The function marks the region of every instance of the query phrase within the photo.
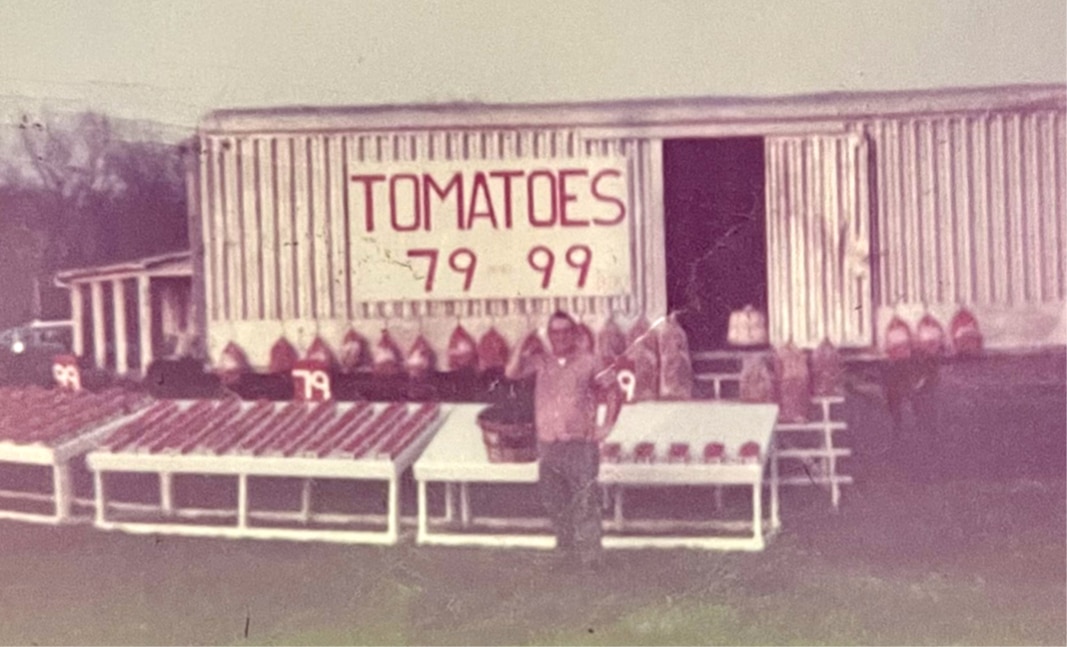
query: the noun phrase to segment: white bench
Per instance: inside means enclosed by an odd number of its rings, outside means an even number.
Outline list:
[[[790,423],[778,422],[775,427],[775,453],[770,467],[777,472],[783,465],[798,464],[803,468],[804,474],[783,476],[778,482],[782,485],[816,485],[828,489],[833,509],[838,509],[840,502],[841,486],[853,484],[853,476],[838,473],[838,459],[851,456],[851,449],[838,446],[834,437],[835,433],[847,431],[847,423],[839,419],[835,420],[833,408],[844,404],[844,396],[821,396],[812,398],[813,408],[816,413],[809,421],[801,423]],[[700,372],[694,375],[696,381],[712,385],[712,399],[723,399],[723,384],[740,384],[740,373],[730,372]],[[698,356],[694,359],[724,359],[718,353]]]

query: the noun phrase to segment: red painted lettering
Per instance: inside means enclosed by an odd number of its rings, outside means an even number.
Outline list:
[[[372,186],[374,183],[384,181],[387,177],[383,175],[354,175],[350,178],[353,182],[362,183],[364,188],[365,210],[365,228],[368,233],[374,231],[373,193]]]
[[[556,179],[552,171],[542,170],[531,172],[527,178],[527,194],[528,220],[533,227],[543,228],[555,226],[558,218],[556,194]],[[549,204],[549,215],[547,220],[538,217],[535,195],[535,186],[538,179],[547,180],[549,194],[547,200],[542,199],[541,204]]]
[[[490,177],[499,178],[503,179],[503,193],[505,208],[504,212],[505,222],[505,228],[510,230],[513,224],[512,201],[511,183],[513,178],[521,178],[526,174],[522,171],[494,171],[489,173]]]
[[[594,222],[599,225],[611,226],[620,224],[625,219],[626,213],[626,207],[623,201],[619,198],[615,196],[602,194],[598,186],[600,181],[606,177],[622,177],[619,171],[611,169],[606,169],[599,172],[593,177],[591,185],[591,191],[594,197],[598,200],[616,205],[618,210],[614,218],[609,220],[598,218],[594,219]]]
[[[468,211],[467,229],[473,228],[474,218],[487,218],[491,222],[494,229],[498,229],[498,225],[494,209],[488,188],[485,174],[480,171],[475,174],[471,194],[471,202]],[[485,203],[485,209],[480,209],[479,198],[483,199]]]
[[[477,258],[474,252],[468,248],[463,247],[455,250],[449,257],[449,266],[455,272],[464,274],[464,283],[463,288],[464,292],[469,292],[477,264]],[[458,263],[460,258],[466,259],[462,264]]]
[[[393,229],[399,232],[413,231],[419,228],[420,222],[419,177],[411,174],[397,174],[390,177],[389,184],[390,216]],[[401,224],[399,221],[397,199],[397,186],[402,181],[409,181],[411,185],[411,204],[413,219],[410,224]]]
[[[423,223],[425,231],[430,231],[432,227],[431,223],[432,215],[430,195],[432,191],[441,202],[447,199],[449,194],[455,191],[457,222],[457,227],[461,230],[465,229],[463,205],[463,189],[462,174],[457,171],[443,188],[437,184],[431,175],[424,173],[422,177],[423,185],[423,198],[424,216]]]
[[[589,173],[583,169],[564,169],[559,172],[559,204],[560,224],[565,227],[586,227],[590,225],[589,221],[585,220],[569,220],[567,208],[568,203],[576,201],[577,197],[574,193],[568,193],[567,186],[567,177],[586,177]]]

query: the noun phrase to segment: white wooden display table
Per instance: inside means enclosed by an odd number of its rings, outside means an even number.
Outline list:
[[[778,484],[772,461],[769,516],[765,519],[762,498],[763,477],[778,410],[776,405],[692,401],[688,402],[649,402],[625,406],[608,442],[621,444],[622,461],[601,463],[600,483],[616,491],[614,519],[605,524],[604,548],[678,547],[729,550],[762,550],[766,535],[778,530]],[[547,519],[481,518],[476,520],[470,507],[470,484],[535,484],[538,478],[537,464],[490,463],[475,416],[485,405],[456,405],[413,468],[418,490],[417,542],[423,544],[553,548],[556,540],[548,532]],[[624,486],[739,486],[751,488],[752,512],[750,520],[739,523],[660,520],[626,520],[623,515],[621,491]],[[446,499],[444,517],[431,518],[426,487],[431,483],[445,483]],[[688,443],[692,452],[690,462],[667,462],[671,444]],[[704,463],[704,446],[717,442],[724,446],[726,459],[720,463]],[[645,442],[655,443],[655,459],[650,463],[633,461],[633,449]],[[760,449],[758,457],[744,462],[737,457],[741,445],[755,441]],[[723,536],[721,530],[746,530],[749,536]],[[454,492],[458,485],[460,514],[456,523]],[[643,530],[654,530],[656,534],[631,534]],[[707,510],[713,510],[713,496],[709,496]],[[707,534],[692,535],[693,526]]]
[[[785,461],[786,465],[778,484],[784,486],[821,486],[828,491],[833,509],[837,510],[840,505],[842,486],[853,484],[853,476],[839,472],[839,460],[852,456],[851,448],[842,446],[835,437],[848,430],[843,411],[845,400],[843,395],[813,396],[808,420],[804,422],[780,422],[775,427],[776,445],[774,456],[776,461]],[[741,375],[740,368],[728,371],[697,371],[694,376],[696,382],[711,384],[711,399],[720,400],[724,397],[724,385],[730,385],[734,394],[738,392]],[[729,361],[738,366],[745,356],[768,355],[768,350],[736,350],[695,352],[692,357],[694,363],[713,361]],[[798,474],[797,466],[803,468]]]
[[[0,492],[0,519],[39,523],[55,524],[71,521],[73,504],[85,502],[76,500],[69,463],[97,446],[110,432],[130,419],[137,411],[148,404],[147,398],[139,394],[114,390],[96,394],[84,391],[76,393],[32,387],[0,389],[0,483],[4,484]],[[15,487],[8,477],[9,465],[51,470],[51,487],[42,492]],[[21,509],[18,504],[45,506],[40,510]]]
[[[216,537],[323,541],[345,543],[395,544],[400,536],[399,478],[421,452],[441,421],[441,406],[432,404],[378,403],[252,402],[203,400],[160,402],[133,422],[115,431],[86,459],[96,482],[96,528],[132,532]],[[316,479],[386,482],[386,515],[313,512],[311,482]],[[237,477],[236,509],[181,508],[175,505],[172,479],[178,475]],[[302,479],[303,487],[300,510],[250,510],[248,490],[250,478]],[[110,500],[104,474],[117,472],[159,475],[159,505]],[[210,517],[232,520],[232,525],[196,522]],[[112,518],[112,511],[125,513],[122,519]]]

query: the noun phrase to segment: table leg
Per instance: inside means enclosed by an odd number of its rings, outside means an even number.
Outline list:
[[[425,537],[428,531],[427,489],[427,482],[420,479],[417,483],[417,534],[416,539],[417,543],[421,543]],[[448,486],[446,483],[446,493]]]
[[[159,474],[160,500],[160,505],[162,513],[168,516],[173,513],[173,475],[164,471]]]
[[[241,529],[247,528],[248,515],[247,478],[247,474],[240,474],[238,477],[238,496],[237,527]]]
[[[103,524],[106,519],[106,502],[104,480],[102,471],[94,471],[94,494],[96,506],[95,513],[95,520],[97,524]]]
[[[772,455],[771,460],[771,481],[770,485],[771,507],[771,527],[776,530],[780,527],[779,504],[779,468],[777,455]]]
[[[312,484],[311,479],[304,479],[302,483],[301,500],[301,519],[304,524],[309,523],[311,514],[311,506]]]
[[[623,509],[623,488],[620,486],[615,486],[614,491],[614,522],[617,532],[622,532],[624,520]]]
[[[461,525],[465,528],[469,527],[471,522],[471,510],[469,492],[469,484],[463,481],[460,486]]]
[[[68,466],[65,463],[61,464],[57,464],[53,466],[53,476],[55,515],[57,521],[61,521],[65,520],[70,516],[72,499],[72,486]]]
[[[444,518],[446,522],[452,522],[455,517],[455,484],[451,482],[445,482],[445,513]]]
[[[388,519],[387,534],[390,540],[395,543],[399,535],[399,519],[400,513],[399,509],[400,505],[399,500],[399,486],[398,479],[395,475],[388,480]]]
[[[829,403],[823,401],[824,441],[824,445],[827,455],[823,462],[823,478],[829,479],[831,491],[831,497],[832,507],[835,512],[838,510],[840,495],[840,489],[836,479],[836,458],[833,452],[834,448],[833,430],[831,429]]]
[[[831,445],[830,454],[826,462],[827,466],[825,472],[825,478],[830,479],[831,491],[831,499],[833,511],[838,511],[840,499],[840,488],[836,478],[836,459],[833,453],[832,442]]]
[[[762,481],[760,480],[753,484],[753,515],[752,520],[754,539],[761,544],[763,539],[762,518]]]

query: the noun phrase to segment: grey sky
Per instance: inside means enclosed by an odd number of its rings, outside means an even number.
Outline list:
[[[289,104],[351,104],[478,100],[493,102],[527,102],[661,96],[787,94],[847,90],[874,90],[1023,83],[1064,83],[1067,78],[1067,4],[1062,0],[748,0],[591,2],[476,0],[436,2],[362,0],[353,2],[143,1],[53,2],[0,0],[0,113],[37,108],[44,96],[60,107],[90,107],[191,127],[199,115],[212,108]]]

